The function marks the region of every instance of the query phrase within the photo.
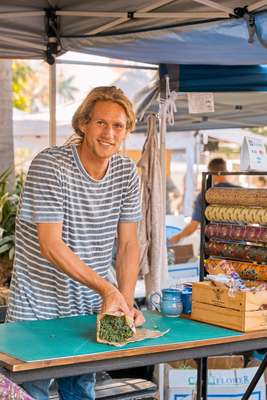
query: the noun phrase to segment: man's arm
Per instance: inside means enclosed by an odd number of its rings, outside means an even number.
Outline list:
[[[183,230],[170,238],[169,237],[168,243],[173,245],[180,241],[181,239],[190,235],[196,231],[199,225],[199,221],[198,221],[192,219],[190,223],[188,225],[187,224]]]
[[[115,287],[100,276],[92,269],[88,266],[66,245],[62,239],[62,223],[38,223],[37,228],[41,255],[49,261],[53,265],[73,279],[90,288],[99,293],[103,299],[102,312],[112,312],[121,311],[126,314],[131,315],[129,308],[124,298]]]
[[[139,243],[137,235],[137,223],[129,222],[121,222],[118,226],[117,248],[116,261],[116,273],[119,291],[122,293],[130,309],[133,310],[133,317],[134,315],[136,325],[141,325],[144,321],[143,315],[133,308],[134,304],[134,293],[139,271]]]

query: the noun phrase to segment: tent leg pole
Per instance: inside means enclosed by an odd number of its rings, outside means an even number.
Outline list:
[[[56,63],[52,64],[54,65],[49,65],[49,146],[51,147],[56,145]]]
[[[166,106],[164,103],[163,107],[163,111],[160,120],[160,160],[162,176],[162,201],[164,213],[163,212],[164,223],[164,227],[165,225],[166,203],[166,151]]]

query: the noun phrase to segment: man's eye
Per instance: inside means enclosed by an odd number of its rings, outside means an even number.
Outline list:
[[[96,123],[97,126],[101,127],[105,126],[105,122],[102,120],[97,120]]]
[[[115,124],[113,125],[114,129],[119,130],[125,129],[124,128],[124,126],[123,125],[118,123],[119,124]]]

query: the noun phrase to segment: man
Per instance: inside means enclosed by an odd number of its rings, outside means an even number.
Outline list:
[[[173,236],[168,240],[168,244],[173,245],[180,241],[182,239],[194,233],[198,228],[201,222],[202,202],[202,193],[199,193],[196,198],[194,205],[191,221],[188,225],[186,225],[182,231]],[[227,172],[227,168],[225,159],[220,158],[214,158],[209,162],[208,166],[208,170],[210,173]],[[227,181],[227,177],[222,175],[215,175],[212,177],[214,186],[221,187],[236,187],[236,186]]]
[[[72,122],[75,133],[72,143],[59,147],[48,148],[37,155],[30,167],[22,196],[16,224],[16,258],[12,282],[7,321],[46,319],[79,315],[95,312],[100,310],[104,313],[122,312],[134,318],[136,326],[141,325],[144,321],[143,315],[133,307],[135,286],[138,274],[139,250],[137,235],[137,223],[141,218],[139,199],[139,183],[134,163],[127,158],[118,155],[118,151],[128,132],[134,129],[135,117],[131,103],[121,90],[114,87],[98,87],[91,91],[74,114]],[[60,400],[94,399],[94,373],[85,375],[58,379]],[[37,400],[47,400],[50,380],[42,380],[23,384],[24,389]],[[117,236],[117,254],[116,268],[118,289],[106,280],[111,261],[112,252],[115,236]]]

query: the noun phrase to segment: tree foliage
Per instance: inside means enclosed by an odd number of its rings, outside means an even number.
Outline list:
[[[258,134],[265,136],[267,136],[267,127],[259,127],[255,128],[250,128],[250,129],[253,133]]]
[[[12,64],[12,82],[13,102],[13,106],[23,111],[27,111],[29,112],[31,108],[32,98],[31,94],[29,90],[31,85],[30,86],[30,81],[35,79],[34,72],[31,67],[22,61],[14,61]]]
[[[44,108],[47,108],[49,103],[48,80],[49,75],[48,66],[46,63],[40,63],[38,69],[33,69],[27,61],[19,61],[21,60],[12,62],[12,70],[13,76],[12,80],[13,102],[13,106],[23,111],[30,112],[37,112]],[[74,76],[65,77],[62,69],[57,78],[57,91],[59,96],[59,100],[64,103],[68,101],[72,101],[75,99],[75,95],[80,91],[73,85]]]

